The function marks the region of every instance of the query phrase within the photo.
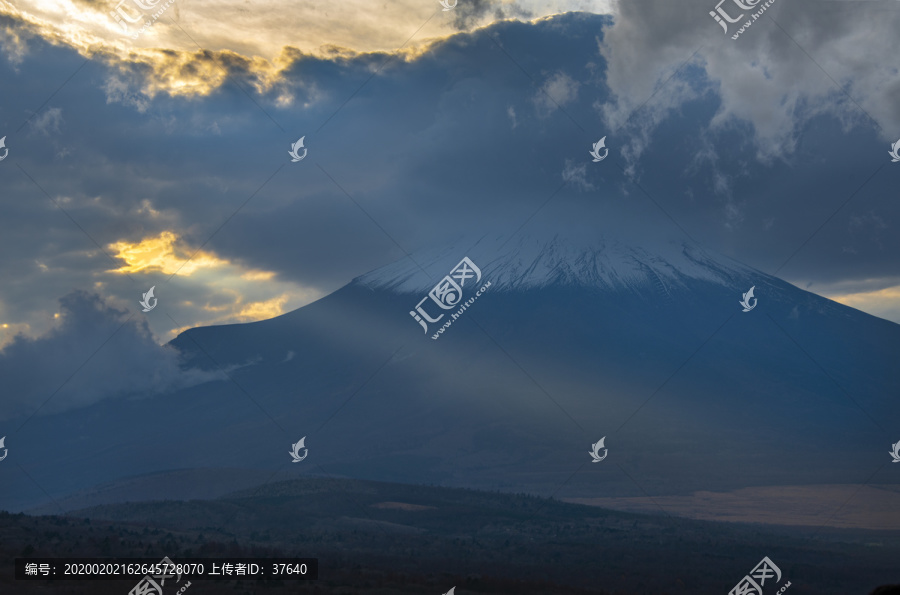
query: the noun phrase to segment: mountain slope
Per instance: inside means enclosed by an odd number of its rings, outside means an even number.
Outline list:
[[[112,401],[61,416],[36,417],[20,440],[24,465],[53,497],[116,479],[179,468],[264,470],[522,491],[571,497],[615,497],[669,495],[760,486],[897,482],[883,468],[891,436],[882,432],[900,423],[899,385],[900,327],[832,302],[682,240],[671,241],[598,233],[578,237],[540,236],[465,238],[445,250],[418,254],[360,278],[311,305],[265,322],[190,329],[171,343],[185,354],[186,366],[227,369],[232,380],[212,382],[148,400]],[[463,287],[465,300],[489,281],[491,285],[435,341],[436,323],[425,333],[409,313],[465,255],[482,273]],[[25,477],[4,495],[3,508],[28,508],[47,500]],[[289,446],[305,435],[310,456],[300,464],[290,464]],[[605,435],[609,455],[601,464],[590,464],[589,446]],[[737,301],[753,285],[758,305],[745,313]],[[429,316],[452,313],[429,302]]]

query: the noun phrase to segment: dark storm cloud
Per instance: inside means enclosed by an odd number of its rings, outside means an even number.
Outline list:
[[[448,234],[508,227],[551,194],[563,171],[584,173],[583,145],[609,133],[607,144],[666,211],[696,239],[771,273],[791,258],[783,273],[798,280],[826,283],[848,278],[871,279],[873,288],[897,278],[896,240],[887,239],[900,214],[890,197],[897,172],[886,168],[856,192],[874,170],[888,162],[885,131],[900,124],[893,98],[898,81],[888,65],[866,64],[849,83],[856,93],[852,101],[774,24],[740,48],[722,34],[703,2],[674,6],[656,3],[629,4],[610,28],[602,18],[565,17],[535,25],[508,23],[492,28],[518,64],[514,64],[481,33],[451,39],[413,63],[391,66],[372,82],[323,129],[315,158],[404,248],[411,250]],[[815,5],[775,16],[802,38],[821,25],[841,48],[856,40],[851,53],[862,61],[875,47],[858,43],[871,15],[852,15],[853,27],[829,12],[820,17]],[[616,191],[598,181],[598,168],[588,168],[585,179],[577,176],[564,193],[592,189],[607,200]],[[277,218],[245,219],[260,240],[267,229],[290,228],[298,202]],[[833,50],[815,43],[819,61],[833,65]],[[338,203],[348,200],[338,188],[322,191]],[[623,185],[631,200],[647,200],[636,187]],[[883,21],[870,43],[889,36]],[[708,46],[672,76],[702,43]],[[598,33],[605,64],[592,45]],[[242,244],[259,250],[263,241],[246,241]],[[896,10],[880,20],[898,19]],[[293,268],[287,258],[278,270]],[[860,231],[877,223],[871,234]]]
[[[717,3],[695,0],[677,3],[640,0],[619,4],[621,13],[598,45],[607,62],[607,81],[614,95],[596,104],[612,126],[627,137],[623,153],[642,179],[676,181],[656,192],[670,195],[674,216],[692,225],[700,239],[771,273],[796,253],[780,275],[811,286],[849,279],[869,279],[874,290],[897,279],[896,243],[889,248],[875,236],[851,231],[854,222],[870,211],[884,225],[879,234],[897,226],[899,212],[891,199],[898,173],[885,158],[890,144],[900,136],[900,79],[892,62],[881,59],[877,46],[892,37],[900,25],[900,3],[774,2],[758,20],[728,0],[724,6],[732,16],[744,15],[726,34],[708,13]],[[663,159],[651,157],[660,147],[691,154],[695,160],[684,169],[678,156]],[[730,36],[747,20],[753,24],[736,41]],[[626,119],[652,94],[654,99],[626,124]],[[660,84],[679,71],[663,88]]]
[[[80,291],[74,291],[60,299],[61,325],[36,340],[19,335],[0,352],[0,374],[3,378],[5,398],[0,417],[4,419],[31,414],[40,409],[41,413],[57,412],[85,406],[111,396],[130,397],[160,393],[208,381],[219,376],[196,370],[183,371],[179,366],[179,354],[175,349],[155,343],[144,318],[129,318],[127,312],[110,307],[99,296]]]
[[[891,45],[900,9],[865,3],[794,3],[771,16],[805,47],[801,49],[772,22],[760,20],[737,42],[725,36],[708,13],[716,3],[694,0],[685,3],[623,2],[617,19],[574,13],[531,24],[511,21],[444,40],[414,58],[389,60],[386,53],[358,55],[337,50],[329,59],[286,49],[282,75],[272,83],[254,73],[252,60],[232,54],[167,52],[157,70],[140,65],[90,63],[53,95],[81,62],[68,52],[35,41],[21,65],[1,65],[0,118],[12,155],[0,168],[4,191],[1,275],[17,281],[3,289],[3,321],[28,320],[32,310],[55,308],[55,300],[73,287],[98,288],[130,304],[153,283],[110,277],[104,272],[119,265],[97,248],[175,230],[185,242],[247,267],[276,272],[280,278],[328,292],[373,268],[460,235],[514,232],[524,221],[566,235],[542,203],[576,206],[581,201],[653,204],[643,189],[696,240],[771,273],[798,249],[783,275],[815,285],[855,280],[872,289],[900,277],[897,192],[900,165],[887,164],[887,129],[900,134],[898,79],[889,62],[872,58]],[[223,67],[232,75],[222,86],[175,98],[153,83],[154,77],[181,77],[207,71],[222,77]],[[586,152],[604,134],[612,159],[594,165]],[[303,162],[290,164],[286,151],[302,135],[310,154]],[[494,5],[467,3],[455,18],[474,18]],[[203,303],[203,288],[182,285],[186,302]],[[852,95],[850,100],[811,59],[810,55]],[[632,172],[642,191],[619,172],[616,163]],[[201,319],[194,312],[176,318],[187,326]],[[16,130],[52,95],[51,101],[20,131]],[[573,181],[555,196],[565,174]]]

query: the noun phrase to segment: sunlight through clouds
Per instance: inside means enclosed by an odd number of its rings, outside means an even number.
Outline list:
[[[189,283],[180,289],[187,297],[171,305],[179,312],[178,320],[186,318],[192,322],[187,326],[177,326],[168,330],[167,340],[192,327],[257,321],[272,318],[312,302],[324,295],[320,290],[278,280],[276,272],[245,268],[204,251],[189,247],[172,231],[163,231],[159,235],[144,238],[137,242],[120,241],[110,245],[115,257],[125,261],[126,265],[106,272],[118,274],[138,274],[150,276],[155,274],[174,275],[180,284]],[[158,296],[163,300],[168,286],[148,279],[147,286],[158,283]]]
[[[18,21],[18,32],[0,36],[10,60],[19,60],[27,53],[26,39],[36,35],[54,44],[71,47],[84,56],[123,65],[140,65],[147,84],[143,91],[150,96],[161,91],[181,96],[206,95],[223,84],[229,73],[236,67],[253,73],[258,91],[271,87],[299,54],[332,59],[371,52],[397,52],[402,46],[406,55],[416,56],[422,46],[463,30],[469,30],[509,18],[529,20],[569,11],[610,12],[613,0],[500,0],[460,4],[452,14],[441,11],[439,3],[408,0],[379,4],[364,0],[347,0],[338,4],[320,0],[289,5],[281,0],[262,0],[251,5],[239,0],[174,2],[144,31],[137,35],[149,17],[128,0],[125,6],[113,0],[32,0],[21,5],[0,0],[0,16]],[[280,104],[290,103],[289,94],[279,97]],[[164,2],[145,2],[158,9]],[[116,16],[124,11],[128,18]]]
[[[190,252],[176,246],[177,237],[173,232],[165,231],[156,237],[146,238],[135,244],[122,241],[113,244],[109,247],[115,252],[115,256],[125,261],[126,265],[108,272],[125,274],[141,272],[161,272],[168,275],[177,275],[190,276],[199,269],[219,267],[228,263],[206,252],[198,251],[191,256]]]

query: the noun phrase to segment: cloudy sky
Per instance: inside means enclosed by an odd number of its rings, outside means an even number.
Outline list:
[[[141,342],[165,343],[186,327],[266,319],[303,306],[375,268],[464,234],[512,232],[547,200],[650,201],[690,238],[759,269],[877,316],[900,322],[899,166],[887,153],[900,137],[900,76],[893,50],[900,23],[900,1],[780,0],[743,10],[732,0],[719,5],[736,22],[724,29],[711,15],[713,0],[521,1],[461,0],[449,11],[433,0],[312,2],[169,0],[0,0],[0,132],[9,155],[0,163],[0,343],[6,368],[49,347],[117,329]],[[603,135],[618,174],[592,167],[587,151]],[[146,317],[137,302],[152,285],[166,313]],[[303,136],[308,158],[292,164],[287,151]]]

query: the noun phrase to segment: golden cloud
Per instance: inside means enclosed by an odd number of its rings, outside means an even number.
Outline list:
[[[896,321],[900,310],[900,285],[873,291],[850,293],[839,295],[827,296],[832,300],[868,313]]]
[[[248,269],[205,251],[188,246],[172,231],[163,231],[157,235],[143,238],[138,241],[119,241],[109,246],[115,257],[125,262],[124,266],[108,271],[115,274],[158,273],[189,278],[192,285],[192,293],[206,296],[210,300],[201,306],[186,298],[178,305],[184,309],[181,315],[195,320],[191,324],[168,331],[175,335],[191,327],[256,321],[276,317],[291,309],[304,305],[321,297],[322,293],[314,288],[299,286],[292,282],[278,281],[276,272],[256,269]]]
[[[236,314],[236,318],[243,321],[251,321],[269,319],[280,315],[285,312],[284,307],[291,297],[287,294],[284,294],[268,300],[249,303],[243,306]]]
[[[419,0],[404,0],[378,5],[366,0],[346,0],[340,3],[314,1],[297,4],[286,0],[260,0],[249,5],[243,0],[193,0],[189,3],[171,0],[32,0],[22,5],[0,0],[0,18],[11,24],[0,31],[4,48],[11,61],[18,62],[27,52],[27,39],[37,36],[52,44],[72,48],[84,57],[104,61],[149,97],[161,92],[184,96],[205,96],[221,86],[229,76],[237,77],[262,93],[284,80],[286,71],[301,58],[311,56],[332,61],[345,61],[367,54],[392,53],[406,60],[415,59],[434,43],[458,32],[459,12],[443,12],[437,2],[424,3]],[[475,20],[467,19],[471,26],[485,26],[498,19],[497,10],[503,5],[518,15],[530,12],[535,19],[576,8],[577,0],[534,1],[530,0],[501,0]],[[293,102],[292,93],[285,91],[277,93],[276,102],[283,107]]]
[[[207,252],[197,250],[192,252],[184,246],[178,246],[178,238],[173,232],[165,231],[154,237],[146,238],[136,243],[122,241],[109,245],[115,257],[125,261],[125,266],[107,272],[126,274],[145,272],[160,272],[167,275],[189,276],[198,270],[218,267],[229,263]]]

